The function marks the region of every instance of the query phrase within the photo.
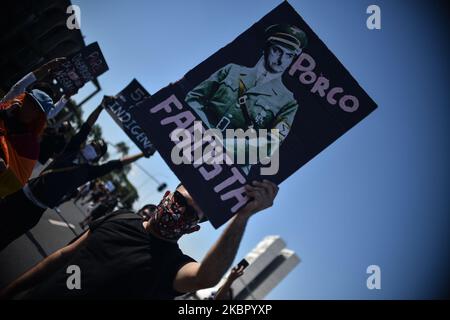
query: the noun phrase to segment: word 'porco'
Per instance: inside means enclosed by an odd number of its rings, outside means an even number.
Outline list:
[[[359,106],[359,101],[357,97],[347,94],[342,94],[345,92],[343,88],[339,87],[334,87],[330,89],[330,80],[321,75],[319,77],[314,71],[316,66],[316,62],[312,56],[303,52],[291,67],[289,71],[289,76],[294,76],[299,72],[298,80],[303,84],[308,85],[312,85],[310,92],[319,94],[321,98],[326,97],[327,102],[331,105],[335,105],[338,103],[339,106],[343,111],[351,113],[357,110]]]

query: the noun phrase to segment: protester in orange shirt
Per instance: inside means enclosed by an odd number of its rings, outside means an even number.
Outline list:
[[[27,84],[29,85],[27,78],[40,79],[62,62],[65,58],[59,58],[51,61],[33,72],[32,77],[28,75],[18,82],[2,100],[0,103],[0,199],[18,190],[25,185],[30,176],[38,158],[40,138],[46,126],[47,116],[55,108],[52,98],[42,90],[34,89],[27,92],[19,92],[26,89]]]

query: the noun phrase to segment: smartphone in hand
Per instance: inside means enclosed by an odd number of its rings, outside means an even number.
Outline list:
[[[242,265],[244,270],[249,264],[249,263],[245,258],[243,259],[238,263],[237,267],[240,268]]]

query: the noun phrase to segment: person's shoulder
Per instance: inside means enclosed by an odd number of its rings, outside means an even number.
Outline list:
[[[197,262],[196,260],[187,254],[183,252],[179,245],[179,242],[170,242],[162,240],[161,240],[167,248],[171,250],[172,254],[171,254],[173,259],[178,260],[178,262],[181,262],[178,268],[181,268],[184,264],[192,262]]]
[[[231,73],[232,72],[240,73],[245,72],[245,73],[251,70],[249,67],[233,63],[230,63],[223,67],[223,69],[227,70]]]
[[[227,78],[232,79],[239,78],[243,75],[244,75],[248,74],[251,70],[251,68],[233,63],[230,63],[225,66],[221,69],[221,73],[223,78]]]
[[[283,97],[285,101],[286,99],[286,104],[297,103],[297,102],[293,93],[293,92],[288,89],[284,84],[281,77],[274,82],[272,82],[272,90],[273,90],[277,93],[277,97]]]
[[[121,223],[122,222],[135,220],[139,220],[143,219],[131,210],[129,209],[120,209],[108,213],[105,215],[91,222],[90,226],[89,226],[91,230],[93,230],[97,228],[107,222],[117,222]]]

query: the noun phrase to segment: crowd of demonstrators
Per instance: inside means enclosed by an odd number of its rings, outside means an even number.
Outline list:
[[[215,286],[230,266],[236,254],[247,224],[253,214],[271,206],[279,188],[269,181],[256,181],[245,187],[250,200],[230,221],[222,234],[200,263],[181,252],[177,241],[184,235],[198,231],[201,223],[208,220],[184,186],[180,185],[172,192],[166,192],[158,205],[146,205],[136,213],[128,209],[115,210],[118,206],[118,194],[106,189],[98,179],[115,170],[119,170],[144,156],[142,153],[98,164],[107,151],[107,144],[101,139],[87,141],[94,124],[111,97],[106,97],[100,105],[92,112],[76,134],[68,139],[68,126],[46,128],[47,122],[63,108],[72,92],[62,97],[55,105],[51,87],[39,82],[62,63],[65,58],[57,58],[22,78],[5,96],[0,103],[0,212],[2,219],[0,226],[0,251],[37,224],[47,208],[53,208],[74,197],[78,201],[90,194],[89,201],[95,201],[98,205],[81,227],[89,226],[88,230],[64,247],[47,257],[0,292],[0,298],[11,298],[22,292],[25,299],[72,298],[134,298],[171,299],[185,293]],[[67,290],[67,269],[69,264],[78,265],[83,271],[83,290]],[[234,270],[215,298],[230,298],[230,288],[234,277],[239,276],[242,270]]]
[[[86,183],[79,187],[71,194],[65,196],[65,201],[73,200],[74,204],[81,201],[81,205],[84,205],[92,201],[98,201],[104,193],[103,188],[104,190],[104,184],[102,180],[98,179],[94,179],[94,180],[86,182]],[[84,200],[88,197],[88,200]]]
[[[121,170],[123,166],[131,163],[142,157],[143,153],[117,160],[109,161],[101,165],[95,165],[107,151],[107,145],[102,139],[86,142],[89,134],[103,107],[101,103],[89,116],[78,132],[71,139],[64,149],[44,170],[38,177],[30,180],[22,188],[0,200],[0,211],[2,215],[2,223],[0,227],[0,251],[10,243],[36,225],[47,208],[53,208],[60,205],[65,196],[72,193],[86,182],[105,175],[114,170]]]
[[[80,203],[84,206],[91,203],[95,205],[108,195],[109,191],[106,187],[104,182],[100,180],[98,180],[93,186],[93,187],[90,194],[86,200]]]
[[[89,204],[87,211],[91,211],[93,207],[100,201],[107,196],[107,191],[104,187],[104,183],[99,179],[94,179],[93,181],[89,181],[81,186],[77,188],[71,193],[67,194],[61,199],[60,204],[73,200],[74,203],[82,199],[84,200],[88,196],[88,200],[81,203],[82,206]]]
[[[105,188],[105,193],[94,203],[95,205],[88,216],[80,223],[80,227],[83,229],[93,221],[105,215],[110,212],[114,211],[114,209],[118,206],[119,202],[119,196],[114,192],[110,192]]]
[[[79,201],[83,201],[86,197],[90,195],[91,191],[92,193],[97,184],[100,180],[96,179],[92,181],[89,181],[81,186],[77,188],[76,192],[75,192],[71,198],[75,203]]]
[[[91,195],[87,202],[84,202],[89,204],[88,212],[92,213],[92,211],[96,210],[98,206],[103,204],[108,207],[115,208],[111,206],[114,199],[120,199],[121,197],[120,193],[116,189],[114,185],[111,181],[107,181],[105,184],[102,180],[98,185],[98,191],[94,190]]]
[[[46,85],[37,83],[35,81],[42,79],[50,72],[64,61],[64,58],[59,58],[51,61],[33,72],[30,73],[13,86],[9,92],[0,100],[0,198],[4,197],[18,190],[23,187],[30,177],[39,155],[40,140],[45,128],[48,119],[55,116],[64,106],[64,99],[55,105]]]
[[[94,221],[88,230],[67,246],[53,253],[17,279],[1,291],[0,297],[5,299],[19,296],[25,299],[52,299],[126,298],[172,299],[181,294],[215,286],[220,280],[234,259],[248,222],[253,214],[271,206],[278,191],[278,186],[268,181],[254,181],[252,185],[246,185],[246,191],[252,200],[231,219],[219,238],[211,248],[201,262],[197,262],[179,249],[178,241],[182,236],[200,230],[199,222],[205,221],[205,216],[182,184],[173,192],[166,192],[149,220],[145,221],[142,217],[128,210],[118,210]],[[77,265],[83,272],[83,290],[67,290],[67,270],[68,265]]]

